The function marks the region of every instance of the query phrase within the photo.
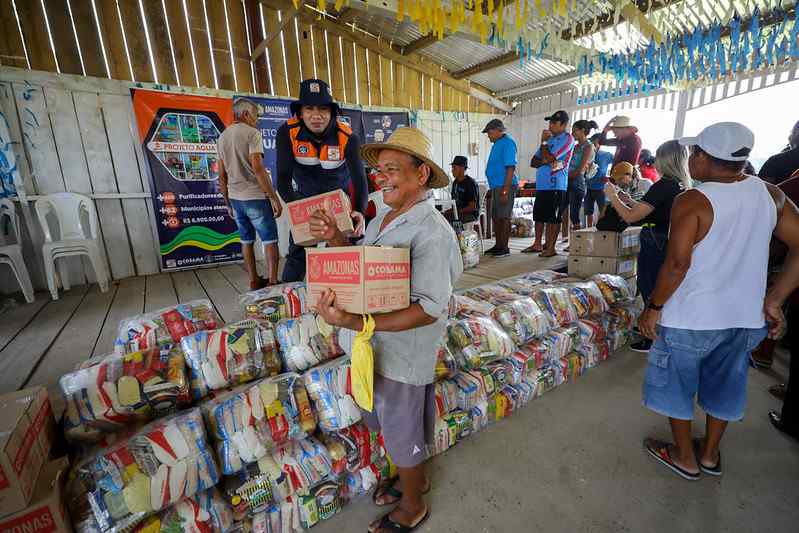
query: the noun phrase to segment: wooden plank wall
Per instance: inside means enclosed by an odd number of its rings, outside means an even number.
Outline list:
[[[386,42],[375,41],[375,48],[367,49],[305,20],[296,19],[287,25],[261,56],[252,62],[249,54],[265,36],[274,32],[285,14],[257,0],[143,0],[140,9],[139,0],[49,0],[45,2],[0,0],[0,64],[46,71],[104,77],[121,80],[229,90],[244,93],[258,92],[280,96],[297,97],[299,81],[315,76],[330,83],[337,101],[348,104],[405,107],[430,111],[497,112],[493,107],[412,68],[394,63],[377,52]],[[419,54],[413,54],[426,69],[435,65]],[[51,45],[47,30],[48,24],[53,38]]]

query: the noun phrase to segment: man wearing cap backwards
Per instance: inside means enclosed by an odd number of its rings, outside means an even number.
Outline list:
[[[531,166],[536,169],[536,200],[534,204],[535,240],[532,246],[525,249],[522,253],[540,253],[540,257],[552,257],[556,255],[555,246],[563,215],[568,208],[568,171],[575,144],[573,137],[568,130],[569,116],[566,111],[560,110],[545,118],[549,123],[549,127],[542,132],[541,144],[531,161]],[[542,238],[546,232],[545,247],[542,247]]]
[[[675,444],[646,438],[643,445],[650,455],[686,480],[697,480],[701,473],[715,476],[722,475],[722,465],[719,444],[728,422],[742,419],[746,400],[747,368],[750,352],[767,335],[778,336],[786,324],[781,306],[799,283],[799,212],[794,204],[775,186],[742,172],[754,143],[754,134],[743,125],[731,121],[708,126],[696,137],[680,139],[680,143],[691,148],[688,167],[697,187],[679,194],[673,204],[670,231],[665,261],[639,325],[642,334],[655,341],[649,352],[643,392],[643,405],[669,418]],[[789,247],[789,253],[783,271],[766,292],[767,266],[772,233]],[[694,409],[693,397],[698,394],[698,403],[707,414],[705,437],[692,442],[691,425]]]
[[[493,145],[490,152],[485,171],[491,193],[491,214],[494,225],[496,238],[495,245],[484,253],[498,257],[506,257],[510,255],[508,245],[511,229],[510,219],[512,214],[518,183],[518,178],[515,172],[517,161],[517,147],[515,141],[506,133],[504,123],[498,119],[491,119],[483,130]]]
[[[280,195],[285,203],[340,189],[350,195],[353,211],[353,218],[356,222],[356,234],[362,231],[363,217],[368,201],[368,185],[364,167],[359,154],[360,141],[348,125],[337,118],[340,113],[338,104],[334,102],[328,85],[323,80],[309,79],[300,83],[300,99],[291,103],[291,111],[295,115],[279,128],[276,135],[277,169],[277,185]],[[303,247],[296,246],[291,238],[281,281],[287,282],[304,280],[305,275],[305,251]]]
[[[642,146],[642,142],[640,138],[637,134],[638,130],[635,126],[632,126],[630,117],[624,116],[617,116],[610,121],[603,130],[599,142],[600,145],[607,146],[616,146],[616,151],[613,159],[614,164],[624,161],[636,166],[638,163]],[[615,138],[611,139],[607,139],[607,134],[612,131]]]
[[[424,471],[426,433],[431,434],[435,415],[434,372],[438,342],[446,327],[449,300],[453,287],[463,271],[460,250],[454,232],[443,216],[425,200],[430,189],[446,187],[449,181],[445,172],[433,162],[432,143],[419,129],[407,127],[396,130],[385,144],[370,144],[362,146],[362,155],[369,165],[378,170],[377,181],[388,209],[380,211],[367,228],[361,245],[409,247],[411,259],[410,308],[374,315],[374,404],[372,412],[363,412],[364,421],[371,429],[382,431],[386,448],[398,468],[399,477],[379,486],[374,495],[374,502],[380,506],[398,504],[395,509],[370,525],[369,532],[412,531],[428,517],[429,511],[421,496],[431,488]],[[316,309],[327,323],[342,328],[341,341],[346,348],[355,333],[363,330],[365,317],[339,310],[334,291],[323,291]],[[322,210],[312,216],[310,225],[312,233],[332,246],[345,246],[350,243],[340,232],[332,215]]]
[[[250,289],[255,290],[277,282],[278,258],[278,234],[275,219],[283,213],[280,201],[272,186],[270,171],[263,166],[263,142],[261,133],[256,127],[258,115],[257,104],[245,98],[237,98],[233,105],[234,123],[223,131],[218,140],[219,184],[230,216],[235,220],[239,230],[244,262],[248,272]],[[258,275],[254,251],[256,231],[263,244],[269,278],[265,280]]]
[[[467,223],[476,221],[479,210],[479,189],[476,181],[465,173],[468,166],[468,159],[464,156],[455,156],[451,164],[451,169],[454,180],[451,190],[451,196],[456,205],[458,217],[461,222]],[[445,215],[452,219],[452,211],[448,210]]]

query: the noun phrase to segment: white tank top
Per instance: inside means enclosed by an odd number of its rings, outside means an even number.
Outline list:
[[[742,181],[727,184],[711,182],[699,184],[696,189],[706,196],[713,208],[713,222],[706,236],[694,247],[690,267],[684,280],[664,306],[660,324],[667,327],[695,330],[717,330],[733,328],[759,328],[764,326],[765,320],[762,308],[765,295],[770,240],[777,221],[776,205],[765,184],[759,178],[750,177]]]

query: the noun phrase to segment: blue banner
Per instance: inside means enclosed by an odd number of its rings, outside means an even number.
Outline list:
[[[291,117],[290,104],[290,100],[247,96],[245,97],[258,105],[258,114],[257,129],[262,133],[264,150],[263,159],[264,167],[271,171],[273,183],[276,187],[277,174],[276,159],[276,137],[278,128],[286,122]]]
[[[407,112],[362,112],[364,135],[361,139],[363,143],[381,143],[386,141],[397,128],[409,126],[409,117]]]
[[[364,128],[362,118],[362,112],[359,110],[341,108],[341,115],[339,118],[350,126],[353,132],[363,144],[364,142]]]

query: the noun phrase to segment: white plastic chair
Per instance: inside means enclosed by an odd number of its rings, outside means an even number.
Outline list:
[[[12,201],[8,199],[0,199],[0,264],[8,264],[16,278],[27,302],[31,304],[34,300],[34,292],[29,273],[22,255],[21,238],[19,219]],[[6,235],[13,236],[15,242],[9,243]],[[6,233],[6,227],[11,231]]]
[[[88,256],[102,292],[108,291],[109,277],[103,255],[100,247],[98,221],[95,205],[90,198],[76,193],[63,192],[49,195],[36,200],[35,207],[45,238],[42,249],[49,289],[54,300],[58,300],[58,285],[55,275],[55,267],[56,259],[62,259],[71,256],[84,255]],[[70,286],[65,261],[60,261],[58,266],[63,290],[69,290]],[[51,214],[55,216],[60,231],[59,240],[55,240],[47,216]],[[84,212],[88,215],[89,227],[89,236],[85,231],[81,222],[81,216]]]
[[[388,208],[383,199],[383,193],[379,190],[369,194],[368,199],[375,204],[376,212],[377,213],[384,209]]]

